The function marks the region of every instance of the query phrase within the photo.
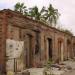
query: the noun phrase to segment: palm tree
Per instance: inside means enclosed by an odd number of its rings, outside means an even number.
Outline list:
[[[24,3],[22,3],[18,2],[18,4],[17,2],[14,8],[14,10],[19,12],[23,14],[28,12],[27,11],[26,6],[24,6]]]
[[[45,8],[44,12],[45,10],[44,18],[48,23],[49,21],[49,23],[52,27],[52,24],[55,24],[56,26],[57,20],[59,16],[58,10],[53,8],[52,4],[50,4],[47,10]]]
[[[36,6],[34,7],[29,9],[29,17],[30,15],[33,19],[37,20],[41,20],[42,16],[42,14],[44,11],[44,7],[39,11],[38,7]]]

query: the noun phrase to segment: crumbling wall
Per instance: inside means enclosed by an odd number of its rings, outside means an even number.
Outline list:
[[[7,39],[6,42],[6,55],[8,58],[7,59],[6,66],[6,70],[9,71],[19,71],[17,70],[21,71],[24,67],[23,64],[24,66],[24,62],[21,60],[24,58],[21,58],[22,53],[24,49],[24,42],[22,41],[18,41],[10,39]],[[14,62],[15,62],[15,63],[14,64]]]
[[[40,65],[42,65],[46,63],[49,59],[49,50],[47,46],[48,46],[48,38],[52,40],[52,60],[55,61],[58,59],[58,61],[64,60],[67,59],[68,54],[67,53],[67,41],[68,39],[72,40],[72,36],[56,29],[52,27],[46,26],[45,24],[38,21],[35,21],[29,18],[27,18],[20,14],[10,11],[9,10],[9,14],[7,14],[8,19],[7,34],[7,39],[10,39],[20,41],[24,41],[25,56],[24,60],[25,64],[31,67],[40,67]],[[62,46],[60,48],[59,46],[59,42],[62,42]],[[71,53],[70,56],[71,54],[72,56],[72,50],[70,50],[69,49],[69,53]],[[71,49],[72,49],[72,43],[71,44]],[[31,63],[28,62],[31,61]]]

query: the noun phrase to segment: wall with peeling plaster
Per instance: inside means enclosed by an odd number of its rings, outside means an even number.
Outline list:
[[[26,17],[21,14],[20,13],[9,10],[2,10],[4,11],[0,11],[0,52],[1,50],[0,55],[0,68],[2,72],[5,72],[6,70],[19,71],[23,70],[27,68],[36,67],[42,67],[49,59],[49,49],[48,45],[49,47],[48,39],[51,39],[52,41],[51,47],[52,49],[52,57],[51,59],[55,62],[60,61],[58,62],[66,60],[70,58],[73,58],[75,54],[74,55],[75,46],[74,48],[75,41],[75,37],[71,35],[58,30],[55,28],[49,26],[39,21],[32,20],[31,18]],[[15,59],[15,63],[14,61]],[[13,64],[10,64],[11,63]],[[11,65],[8,65],[9,64]]]

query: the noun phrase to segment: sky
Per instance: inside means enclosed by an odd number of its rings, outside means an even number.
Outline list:
[[[54,8],[58,9],[58,10],[61,15],[59,18],[59,25],[62,25],[60,26],[71,31],[71,33],[72,31],[75,36],[75,1],[73,0],[0,0],[0,7],[1,11],[3,9],[9,9],[7,8],[12,9],[14,9],[14,5],[18,2],[21,2],[22,3],[23,1],[28,8],[35,6],[36,4],[40,10],[43,6],[49,7],[47,6],[51,3],[52,4]]]

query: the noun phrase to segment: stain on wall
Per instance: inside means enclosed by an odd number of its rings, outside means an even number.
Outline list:
[[[17,69],[17,66],[19,66],[20,67],[20,71],[23,68],[22,63],[21,63],[22,61],[19,61],[23,59],[20,59],[20,57],[22,52],[24,50],[24,42],[22,41],[11,40],[11,39],[8,39],[6,40],[6,55],[8,58],[7,58],[7,67],[6,68],[7,68],[7,70],[11,70],[14,71],[14,69]],[[14,63],[15,61],[16,63]],[[20,64],[19,63],[20,62]],[[18,64],[17,64],[18,63]],[[20,64],[21,64],[21,65]],[[14,67],[15,66],[15,67]],[[22,66],[22,67],[21,66]]]

